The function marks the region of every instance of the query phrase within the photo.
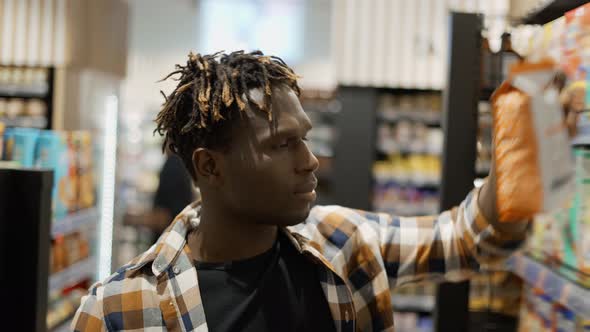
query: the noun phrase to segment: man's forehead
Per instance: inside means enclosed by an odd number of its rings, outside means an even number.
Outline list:
[[[268,113],[264,111],[250,107],[246,107],[245,113],[251,125],[258,129],[278,129],[279,127],[291,125],[292,126],[296,125],[300,122],[306,122],[308,119],[304,112],[297,96],[293,90],[287,86],[280,85],[272,89],[272,121],[269,121]],[[249,95],[252,100],[258,104],[262,105],[264,101],[264,94],[262,89],[258,88],[249,90]]]

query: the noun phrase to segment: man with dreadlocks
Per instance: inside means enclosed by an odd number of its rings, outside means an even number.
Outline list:
[[[72,326],[75,331],[387,331],[393,331],[393,311],[389,287],[431,277],[464,279],[481,264],[495,261],[507,255],[523,240],[527,222],[500,224],[496,220],[493,172],[481,190],[476,189],[456,208],[433,217],[399,217],[353,210],[338,206],[312,207],[315,197],[317,160],[306,145],[306,136],[312,126],[299,101],[298,77],[281,59],[258,52],[246,53],[241,51],[228,54],[218,53],[211,55],[189,54],[187,63],[169,75],[179,80],[176,89],[168,96],[156,120],[156,131],[164,136],[164,146],[180,156],[201,193],[202,199],[190,205],[181,212],[152,248],[123,267],[106,280],[94,285],[78,310]]]

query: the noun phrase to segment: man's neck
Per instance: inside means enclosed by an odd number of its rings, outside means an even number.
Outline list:
[[[235,217],[228,216],[227,213],[213,209],[207,209],[203,207],[201,210],[201,218],[198,229],[190,235],[188,239],[188,244],[194,259],[203,262],[226,262],[244,259],[256,256],[270,249],[276,241],[277,236],[278,226],[250,223]]]

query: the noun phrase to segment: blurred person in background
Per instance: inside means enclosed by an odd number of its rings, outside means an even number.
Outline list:
[[[164,230],[169,226],[174,217],[180,213],[186,206],[195,200],[196,194],[193,189],[191,179],[181,159],[170,151],[170,149],[165,149],[165,154],[166,158],[159,174],[159,182],[154,197],[152,210],[142,214],[138,215],[127,214],[124,219],[125,225],[141,226],[150,229],[153,233],[152,243],[155,243]]]
[[[94,285],[76,313],[72,327],[74,331],[106,331],[153,329],[179,331],[393,331],[393,316],[390,288],[409,282],[434,278],[468,278],[481,264],[503,260],[524,241],[528,222],[498,223],[496,207],[494,166],[487,181],[480,189],[474,189],[458,207],[430,217],[400,217],[350,209],[338,206],[314,206],[318,161],[306,145],[306,137],[312,126],[299,101],[298,76],[279,58],[258,52],[204,55],[190,53],[186,65],[177,65],[173,74],[179,85],[168,96],[157,118],[157,131],[165,136],[164,145],[180,157],[200,191],[202,200],[189,205],[179,214],[153,247],[121,268],[109,278]]]

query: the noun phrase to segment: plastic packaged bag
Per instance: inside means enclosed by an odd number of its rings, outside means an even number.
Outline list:
[[[555,73],[552,62],[532,63],[521,63],[512,67],[510,78],[499,87],[492,97],[493,115],[494,154],[496,162],[496,197],[499,220],[505,222],[526,220],[541,212],[546,212],[561,206],[573,194],[573,170],[570,150],[557,89],[552,83]]]

